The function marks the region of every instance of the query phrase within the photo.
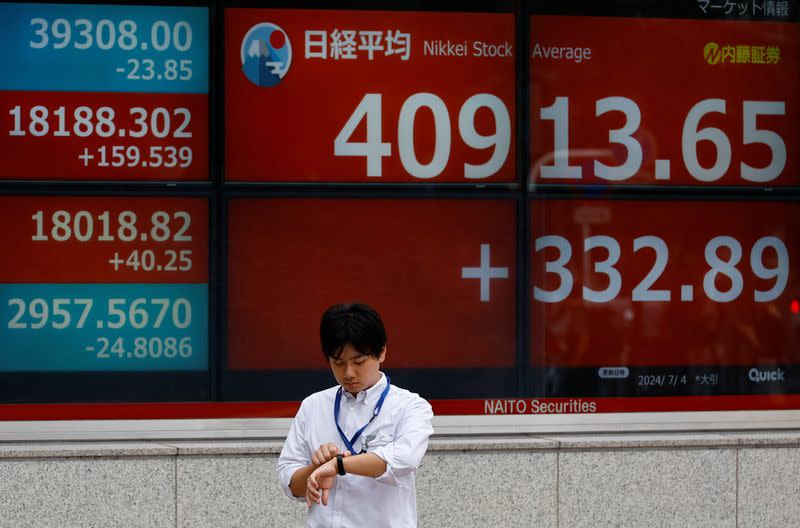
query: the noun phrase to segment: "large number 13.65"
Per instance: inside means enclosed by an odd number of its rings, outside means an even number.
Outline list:
[[[726,174],[730,167],[732,154],[730,140],[723,130],[713,127],[699,128],[701,119],[708,114],[726,114],[726,101],[722,99],[705,99],[692,106],[684,121],[681,139],[683,161],[689,174],[698,181],[709,182],[716,181]],[[760,143],[765,145],[770,149],[772,156],[768,166],[757,168],[740,161],[740,175],[742,179],[753,182],[769,182],[778,177],[785,169],[787,154],[786,144],[778,133],[756,127],[758,115],[785,116],[785,103],[774,101],[743,101],[743,137],[745,145]],[[594,160],[594,176],[609,181],[625,180],[635,175],[641,167],[643,160],[642,146],[634,137],[642,119],[639,107],[633,100],[625,97],[607,97],[596,101],[596,117],[614,111],[624,113],[625,125],[621,128],[609,131],[609,142],[623,145],[627,152],[625,160],[620,166],[610,166]],[[541,167],[541,179],[581,179],[582,167],[569,165],[569,98],[557,97],[552,105],[540,109],[540,119],[554,121],[554,164]],[[711,167],[703,167],[698,161],[697,146],[700,141],[710,141],[716,147],[716,160]]]
[[[451,124],[447,106],[441,98],[432,93],[417,93],[406,99],[399,113],[397,138],[400,160],[405,170],[413,177],[423,179],[434,178],[444,171],[450,158],[451,142]],[[491,94],[481,93],[469,97],[458,112],[458,127],[461,138],[469,146],[476,149],[494,148],[491,157],[483,164],[475,165],[464,162],[464,177],[468,179],[482,179],[492,176],[502,168],[507,158],[511,141],[511,128],[509,112],[502,100]],[[362,156],[367,159],[367,177],[382,177],[382,158],[391,155],[391,144],[382,140],[382,94],[369,93],[364,96],[334,140],[334,156]],[[414,147],[414,125],[417,112],[424,107],[433,113],[435,133],[434,155],[428,163],[421,163],[416,155]],[[478,110],[483,107],[488,108],[494,116],[495,130],[492,135],[482,135],[475,129],[475,117]],[[354,142],[349,139],[363,119],[366,119],[366,142]]]

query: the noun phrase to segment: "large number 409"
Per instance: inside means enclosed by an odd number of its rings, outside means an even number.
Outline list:
[[[451,147],[451,132],[450,117],[446,106],[442,99],[432,93],[418,93],[409,97],[401,108],[398,121],[398,145],[400,160],[405,170],[413,177],[423,179],[434,178],[443,172],[449,160]],[[467,145],[476,149],[495,148],[489,160],[479,165],[464,163],[464,177],[468,179],[480,179],[489,177],[499,171],[507,159],[511,140],[511,124],[508,110],[502,100],[491,94],[482,93],[471,96],[462,106],[459,112],[458,125],[460,136]],[[391,143],[382,142],[382,94],[369,93],[365,95],[334,140],[334,156],[366,156],[368,177],[382,177],[382,158],[391,155]],[[414,149],[414,124],[417,111],[425,106],[433,113],[435,133],[434,155],[427,164],[419,162]],[[481,107],[486,107],[492,112],[495,122],[495,132],[490,135],[481,135],[475,128],[475,115]],[[349,141],[356,128],[366,118],[366,142],[355,142]]]

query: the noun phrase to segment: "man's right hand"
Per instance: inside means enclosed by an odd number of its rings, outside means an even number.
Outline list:
[[[338,447],[332,443],[325,444],[322,444],[313,454],[311,458],[312,464],[317,467],[334,458],[339,454]],[[344,451],[342,456],[348,456],[350,455],[349,451]]]
[[[332,443],[319,445],[319,447],[312,455],[310,464],[295,471],[291,478],[289,485],[293,495],[296,497],[301,497],[307,494],[307,480],[311,473],[325,463],[335,458],[339,451],[338,447]],[[350,456],[350,452],[346,450],[342,453],[345,457]]]

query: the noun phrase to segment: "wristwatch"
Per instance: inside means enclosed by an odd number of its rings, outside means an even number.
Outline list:
[[[346,473],[343,462],[343,455],[341,454],[337,454],[336,458],[337,462],[338,475],[346,475]]]

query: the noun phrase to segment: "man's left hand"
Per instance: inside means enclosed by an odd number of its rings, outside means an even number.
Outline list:
[[[308,507],[311,507],[313,502],[327,506],[329,497],[329,493],[334,483],[338,471],[335,458],[321,465],[311,473],[307,480],[306,498]]]

